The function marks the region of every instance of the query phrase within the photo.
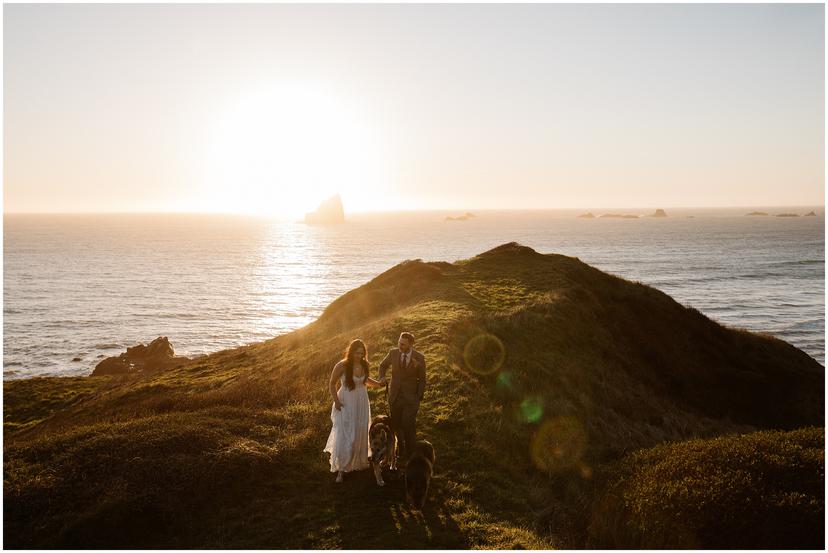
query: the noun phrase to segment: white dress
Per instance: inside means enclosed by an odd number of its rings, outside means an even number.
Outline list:
[[[368,434],[371,417],[369,397],[364,382],[366,377],[353,377],[355,388],[350,391],[345,383],[345,374],[341,378],[341,384],[337,395],[342,406],[342,410],[337,410],[334,403],[331,409],[331,418],[333,425],[325,447],[324,452],[330,453],[330,472],[347,472],[365,469],[370,466],[369,457],[371,453]]]

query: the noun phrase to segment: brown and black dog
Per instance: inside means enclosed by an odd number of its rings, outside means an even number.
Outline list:
[[[376,479],[377,485],[384,486],[385,484],[382,478],[382,467],[387,466],[392,470],[396,470],[396,455],[397,451],[396,442],[396,437],[393,431],[390,417],[386,415],[380,415],[373,418],[369,431],[369,439],[372,452],[371,461]]]
[[[418,441],[406,466],[405,472],[406,494],[407,500],[417,509],[422,510],[425,502],[430,482],[433,472],[433,467],[435,460],[435,454],[434,449],[431,443],[425,440]]]

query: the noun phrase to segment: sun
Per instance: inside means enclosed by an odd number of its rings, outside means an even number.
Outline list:
[[[243,93],[220,114],[214,130],[208,155],[207,200],[213,211],[239,212],[282,216],[295,218],[315,209],[320,202],[336,193],[340,194],[346,204],[369,202],[381,190],[382,158],[375,135],[364,116],[340,98],[319,88],[296,84],[274,84]]]

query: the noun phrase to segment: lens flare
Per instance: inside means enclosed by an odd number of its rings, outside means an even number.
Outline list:
[[[497,371],[502,365],[506,356],[505,346],[498,337],[490,333],[481,333],[469,340],[465,346],[463,355],[466,366],[474,372],[483,375],[491,374]]]
[[[513,374],[508,371],[504,371],[499,374],[497,378],[496,385],[498,389],[508,391],[513,389],[514,385],[514,381]]]
[[[531,444],[531,457],[535,465],[540,469],[550,473],[557,472],[572,468],[581,466],[581,458],[586,448],[587,442],[586,433],[579,421],[572,417],[561,417],[545,421],[533,436]]]
[[[520,408],[523,422],[532,423],[538,422],[542,418],[544,409],[542,401],[538,398],[527,398],[520,404]]]

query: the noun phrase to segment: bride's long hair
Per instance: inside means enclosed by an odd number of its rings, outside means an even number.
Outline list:
[[[345,382],[349,390],[352,390],[356,387],[353,379],[353,350],[359,346],[361,346],[364,352],[363,357],[359,359],[362,366],[365,377],[367,377],[369,368],[367,357],[368,353],[367,348],[362,340],[358,339],[354,339],[347,347],[343,361],[345,365]]]

